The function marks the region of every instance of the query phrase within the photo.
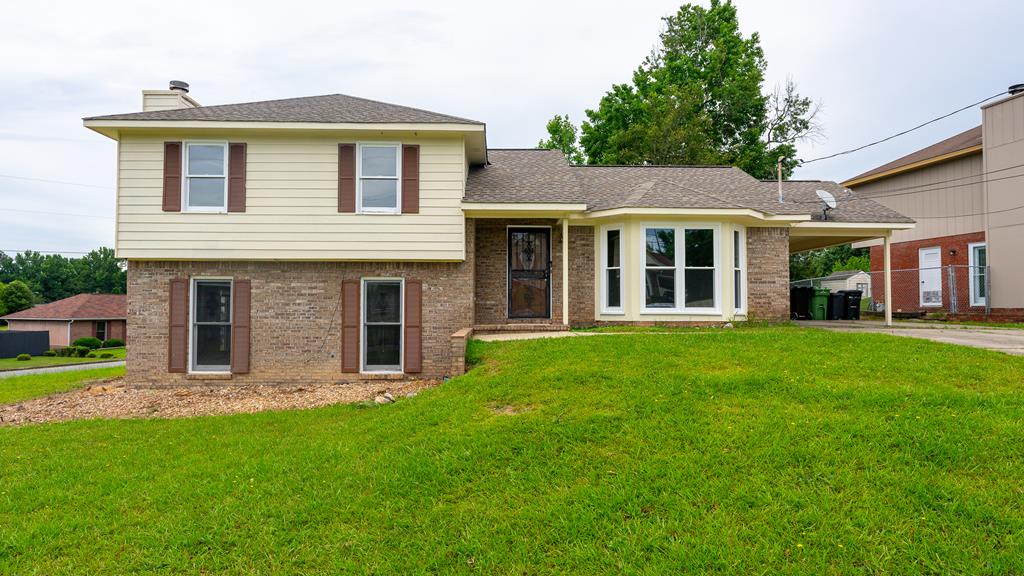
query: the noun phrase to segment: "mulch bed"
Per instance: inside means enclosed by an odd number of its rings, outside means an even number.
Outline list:
[[[310,408],[342,403],[373,401],[387,394],[394,398],[413,395],[440,382],[430,380],[361,382],[329,384],[225,386],[166,388],[139,388],[125,386],[119,378],[95,383],[84,388],[6,405],[0,405],[0,426],[6,426],[85,419],[172,418]]]

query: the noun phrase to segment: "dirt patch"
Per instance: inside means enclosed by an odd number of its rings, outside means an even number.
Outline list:
[[[533,406],[495,405],[490,406],[490,408],[495,414],[502,415],[518,415],[532,410]]]
[[[136,388],[124,386],[119,379],[113,379],[72,391],[0,406],[0,426],[4,426],[83,419],[170,418],[308,408],[344,403],[371,401],[388,392],[395,398],[414,395],[421,390],[437,385],[441,382],[428,380],[289,385],[182,387],[178,388]]]

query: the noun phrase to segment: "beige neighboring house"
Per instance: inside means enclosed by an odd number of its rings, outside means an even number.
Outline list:
[[[829,289],[833,292],[837,292],[843,290],[858,290],[862,292],[862,297],[866,298],[871,297],[871,279],[870,275],[863,271],[855,270],[853,271],[843,271],[835,272],[820,280],[820,287]]]
[[[918,286],[897,292],[894,308],[926,311],[931,307],[949,309],[951,292],[956,293],[961,313],[983,313],[989,307],[993,314],[1011,317],[1024,316],[1024,270],[1020,253],[1024,240],[1024,85],[1011,86],[1008,97],[982,107],[982,124],[852,178],[842,183],[862,199],[869,199],[916,219],[916,228],[893,232],[892,259],[894,270],[915,270],[908,282]],[[881,247],[877,240],[854,245],[872,247],[872,270],[878,278],[882,264]]]
[[[111,339],[126,340],[127,296],[122,294],[79,294],[74,296],[45,304],[38,305],[25,310],[0,317],[7,322],[9,331],[49,331],[49,346],[54,347],[65,347],[82,337],[94,337],[103,341]]]
[[[789,317],[788,255],[794,251],[880,237],[914,226],[908,218],[871,201],[838,208],[823,222],[814,190],[843,191],[835,182],[786,182],[783,203],[775,187],[730,166],[572,167],[558,150],[488,149],[484,122],[340,94],[201,107],[180,83],[168,90],[143,92],[143,112],[85,118],[86,127],[117,141],[116,254],[128,262],[128,381],[169,384],[208,380],[264,383],[451,376],[463,372],[465,341],[474,331],[557,330],[593,324],[715,323],[752,318],[780,321]]]

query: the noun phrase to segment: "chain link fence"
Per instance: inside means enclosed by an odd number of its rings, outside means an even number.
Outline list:
[[[991,279],[989,266],[948,265],[930,268],[896,269],[891,271],[892,313],[899,315],[915,316],[933,314],[990,315]],[[791,282],[791,286],[812,286],[818,288],[827,288],[834,292],[840,290],[859,290],[863,292],[862,310],[870,312],[885,312],[885,272],[880,271],[857,271]]]

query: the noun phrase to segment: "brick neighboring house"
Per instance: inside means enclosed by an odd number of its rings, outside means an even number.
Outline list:
[[[104,340],[115,338],[125,340],[127,328],[127,296],[112,294],[79,294],[71,297],[45,304],[35,306],[29,309],[7,315],[0,318],[8,322],[8,331],[48,331],[50,347],[64,347],[81,337],[94,337]]]
[[[118,141],[117,256],[128,261],[128,380],[160,386],[213,379],[240,382],[337,381],[374,378],[441,377],[462,373],[465,341],[473,331],[560,329],[602,323],[715,323],[752,318],[778,320],[788,318],[788,254],[794,251],[877,237],[914,225],[906,218],[871,201],[838,208],[823,222],[814,190],[842,190],[832,182],[786,182],[781,203],[775,186],[727,166],[571,167],[559,151],[486,148],[486,126],[478,121],[343,95],[201,107],[178,82],[168,90],[143,92],[143,112],[86,118],[85,126]]]
[[[1010,87],[1010,96],[982,107],[982,124],[851,178],[843,183],[863,199],[870,199],[899,212],[914,216],[918,225],[912,230],[895,231],[892,240],[892,268],[898,271],[894,277],[893,309],[905,312],[943,310],[973,316],[984,314],[988,308],[994,317],[1024,318],[1024,267],[1020,267],[1019,246],[1024,240],[1024,196],[1020,192],[1024,173],[1024,86]],[[883,265],[882,247],[877,240],[856,244],[870,247],[873,276],[877,282]],[[875,300],[882,300],[876,289]]]

